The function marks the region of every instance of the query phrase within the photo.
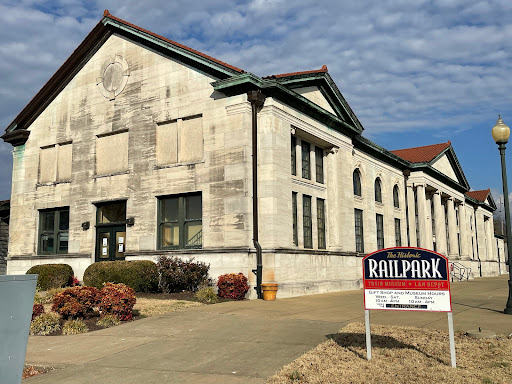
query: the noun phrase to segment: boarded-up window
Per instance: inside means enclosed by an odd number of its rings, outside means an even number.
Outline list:
[[[128,170],[128,144],[129,134],[126,132],[116,133],[111,135],[98,137],[96,143],[96,175],[107,175]]]
[[[71,179],[72,163],[72,144],[58,145],[58,159],[57,176],[57,180],[62,181],[67,181]]]
[[[178,162],[178,121],[174,121],[169,123],[157,126],[157,165],[163,165],[174,164]]]
[[[202,117],[198,116],[193,118],[184,119],[180,131],[180,137],[179,156],[180,162],[190,162],[202,160],[203,156],[203,134]]]
[[[44,183],[53,182],[56,180],[57,162],[57,146],[52,146],[50,147],[42,148],[40,152],[40,160],[39,179],[40,183]]]
[[[193,116],[175,120],[165,124],[161,124],[157,126],[157,165],[169,165],[179,163],[187,163],[199,161],[203,160],[203,124],[201,116]]]

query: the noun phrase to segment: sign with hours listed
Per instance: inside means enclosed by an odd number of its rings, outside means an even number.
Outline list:
[[[363,277],[365,310],[403,310],[451,312],[451,302],[448,261],[445,256],[426,249],[406,247],[383,249],[368,255],[363,260]]]

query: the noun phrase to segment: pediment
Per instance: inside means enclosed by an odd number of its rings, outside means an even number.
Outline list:
[[[311,101],[332,114],[336,116],[336,113],[320,90],[317,86],[309,86],[305,87],[295,88],[294,91]]]
[[[455,181],[460,182],[456,174],[456,172],[446,153],[445,153],[438,159],[431,164],[431,166],[450,178]]]

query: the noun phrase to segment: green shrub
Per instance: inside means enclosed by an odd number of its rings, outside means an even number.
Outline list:
[[[245,296],[249,289],[248,282],[247,284],[248,279],[241,273],[236,274],[232,273],[233,274],[226,274],[219,276],[217,284],[218,288],[218,295],[221,297],[234,299],[239,300],[243,300]]]
[[[207,286],[203,286],[196,292],[195,296],[198,300],[199,301],[203,303],[209,303],[213,304],[218,302],[218,297],[214,287]]]
[[[88,332],[89,330],[86,324],[81,320],[69,320],[64,323],[64,324],[62,328],[62,333],[63,335],[67,335],[80,334]]]
[[[100,292],[95,287],[83,287],[77,286],[75,287],[69,288],[54,296],[52,310],[60,314],[66,319],[74,319],[87,317],[93,314],[95,305],[96,307],[100,300]]]
[[[91,265],[85,270],[83,281],[85,285],[94,287],[101,289],[105,283],[109,282],[114,284],[121,283],[133,288],[137,292],[154,292],[158,291],[158,277],[157,268],[154,262],[147,260],[139,260],[137,261],[114,261],[98,262]]]
[[[196,291],[200,285],[208,281],[208,274],[210,266],[202,262],[194,262],[193,257],[188,260],[183,260],[177,257],[159,256],[157,263],[160,288],[167,293],[185,291],[185,290]]]
[[[30,335],[47,335],[60,330],[60,316],[56,313],[49,313],[45,314],[42,314],[34,318],[31,323],[30,328]]]
[[[25,274],[38,274],[37,288],[40,290],[47,290],[53,288],[60,288],[64,287],[69,286],[73,278],[74,274],[72,267],[66,264],[44,264],[31,267]]]
[[[106,328],[119,325],[121,322],[116,316],[107,314],[99,319],[96,324],[96,325],[101,326]]]
[[[134,289],[123,284],[118,284],[106,283],[100,292],[101,296],[101,299],[99,307],[101,316],[110,315],[116,316],[119,320],[123,321],[132,320],[132,311],[136,301],[135,293]]]

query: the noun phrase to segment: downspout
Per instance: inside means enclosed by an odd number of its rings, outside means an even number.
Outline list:
[[[253,242],[256,249],[257,263],[257,267],[251,271],[256,274],[256,290],[258,299],[262,299],[262,292],[261,288],[262,282],[262,272],[263,268],[262,261],[262,249],[259,240],[258,231],[259,233],[258,214],[258,154],[257,119],[258,110],[263,106],[266,96],[259,91],[248,91],[247,98],[251,104],[252,112],[252,155],[253,197]]]
[[[407,193],[408,188],[407,184],[410,173],[411,173],[409,169],[404,169],[406,170],[403,170],[405,189],[405,198],[406,218],[407,239],[408,248],[409,247],[411,246],[410,237],[409,217],[408,196],[408,191]]]

